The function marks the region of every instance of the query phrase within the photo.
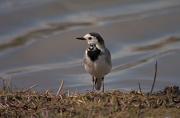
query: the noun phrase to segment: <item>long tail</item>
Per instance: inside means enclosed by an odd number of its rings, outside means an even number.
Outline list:
[[[100,90],[101,88],[102,83],[104,79],[104,77],[102,78],[95,78],[95,88],[96,90]]]

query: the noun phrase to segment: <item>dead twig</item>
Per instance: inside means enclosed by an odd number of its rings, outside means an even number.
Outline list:
[[[28,88],[22,91],[25,92],[26,92],[39,85],[37,84],[35,84],[33,85]]]
[[[139,90],[139,91],[142,95],[142,91],[141,87],[140,82],[138,82]]]
[[[6,74],[1,76],[0,75],[0,80],[2,80],[2,88],[4,91],[9,92],[11,91],[12,93],[12,80],[11,82],[12,79],[10,75]]]
[[[153,83],[151,89],[150,94],[152,94],[156,80],[157,76],[157,68],[158,64],[157,66],[157,61],[156,59],[155,67],[155,71]]]
[[[58,90],[56,94],[56,96],[60,95],[61,92],[62,94],[62,90],[64,83],[64,82],[65,81],[61,80],[61,83]]]

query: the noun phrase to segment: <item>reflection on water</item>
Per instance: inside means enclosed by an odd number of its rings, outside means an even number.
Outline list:
[[[79,27],[92,25],[91,23],[85,22],[84,23],[82,22],[80,23],[69,23],[53,24],[48,24],[47,28],[40,29],[33,31],[27,33],[21,36],[17,37],[11,41],[7,43],[0,44],[0,51],[10,48],[11,48],[15,47],[20,46],[26,43],[26,42],[34,37],[43,36],[47,34],[49,35],[54,32],[56,31],[65,30],[72,27]]]
[[[83,70],[82,61],[84,51],[86,47],[85,43],[81,43],[74,39],[76,37],[92,31],[101,33],[105,40],[107,46],[110,50],[112,55],[113,68],[111,73],[105,77],[105,84],[107,89],[138,89],[138,82],[141,82],[143,89],[147,91],[151,87],[154,68],[154,60],[158,60],[158,76],[156,89],[159,89],[167,85],[180,85],[180,81],[178,79],[180,75],[178,71],[180,68],[179,64],[180,54],[179,56],[180,48],[179,44],[180,38],[180,13],[180,4],[179,0],[167,1],[169,0],[157,0],[147,1],[139,0],[135,2],[131,1],[104,1],[104,5],[100,3],[103,1],[90,2],[86,3],[80,0],[73,2],[51,0],[42,1],[40,0],[38,3],[31,1],[28,7],[16,7],[20,4],[8,3],[1,1],[7,6],[2,7],[0,4],[0,19],[1,17],[0,25],[2,26],[0,29],[0,74],[1,78],[7,79],[11,78],[14,86],[18,88],[25,88],[34,84],[39,84],[35,89],[42,90],[47,89],[56,90],[59,85],[59,80],[64,80],[66,89],[76,89],[84,91],[91,88],[91,80],[89,75]],[[15,5],[14,11],[8,5],[8,4]],[[27,5],[26,2],[22,2],[21,4]],[[17,16],[23,19],[16,19]],[[26,46],[30,41],[34,41]]]
[[[166,46],[171,45],[174,43],[178,43],[180,40],[179,36],[178,38],[174,37],[170,37],[170,38],[165,39],[158,42],[156,42],[153,44],[148,44],[150,45],[136,47],[131,50],[136,51],[144,51],[157,50]]]

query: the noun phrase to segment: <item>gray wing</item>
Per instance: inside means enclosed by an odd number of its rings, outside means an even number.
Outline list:
[[[105,56],[106,54],[105,58],[106,56],[106,60],[110,66],[111,65],[112,65],[111,59],[111,55],[109,50],[106,48],[105,51]]]

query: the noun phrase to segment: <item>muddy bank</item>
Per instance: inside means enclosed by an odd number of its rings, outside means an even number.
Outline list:
[[[83,94],[76,92],[70,93],[65,91],[61,91],[60,95],[55,95],[48,91],[42,93],[38,93],[35,91],[31,91],[27,90],[16,92],[10,92],[0,91],[0,117],[59,117],[100,117],[98,118],[105,117],[154,117],[168,117],[175,118],[180,115],[180,91],[178,86],[174,86],[172,87],[167,87],[163,90],[152,94],[146,94],[135,91],[133,91],[126,93],[119,91],[114,91],[102,93],[90,92]]]

